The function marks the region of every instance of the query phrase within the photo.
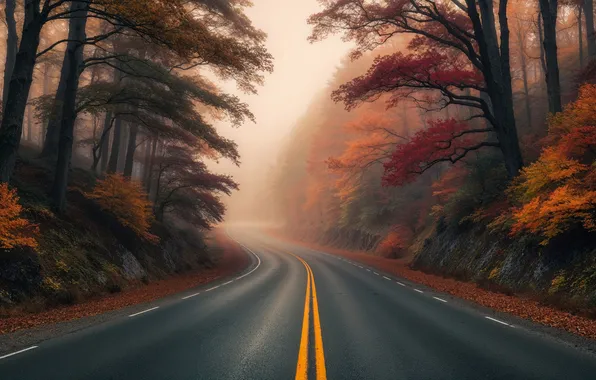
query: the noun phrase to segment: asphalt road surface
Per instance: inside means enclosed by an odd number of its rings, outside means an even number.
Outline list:
[[[253,259],[253,265],[244,273],[213,285],[150,304],[139,312],[0,356],[0,380],[35,379],[51,380],[177,379],[318,379],[505,379],[596,379],[596,360],[591,354],[558,340],[461,304],[454,299],[334,256],[290,245],[244,230],[231,230],[230,234],[244,246]]]

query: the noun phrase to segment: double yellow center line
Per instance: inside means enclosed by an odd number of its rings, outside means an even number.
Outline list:
[[[323,345],[316,288],[313,272],[308,263],[301,258],[291,253],[290,254],[302,262],[307,272],[307,282],[302,330],[296,374],[295,380],[308,380],[309,333],[310,323],[310,307],[312,298],[313,319],[315,347],[316,380],[326,380],[327,378]]]

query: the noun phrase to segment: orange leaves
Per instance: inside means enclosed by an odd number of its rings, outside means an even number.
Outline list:
[[[407,228],[401,225],[396,225],[391,230],[379,244],[376,249],[377,253],[386,258],[397,258],[403,256],[403,251],[407,249],[413,233]]]
[[[131,229],[140,236],[151,242],[156,243],[159,241],[158,237],[149,233],[153,216],[151,203],[143,189],[140,182],[127,179],[120,174],[108,174],[104,180],[99,180],[91,193],[87,193],[86,196],[98,203],[101,208],[115,216],[122,225]]]
[[[6,183],[0,183],[0,249],[10,249],[18,246],[36,248],[37,244],[35,237],[39,232],[38,227],[32,224],[27,220],[19,217],[22,211],[22,207],[19,203],[19,199],[14,189],[11,191]]]
[[[539,160],[524,168],[521,175],[522,180],[512,185],[511,190],[515,193],[516,197],[522,200],[527,199],[531,199],[537,196],[551,188],[572,179],[576,176],[588,170],[588,166],[581,164],[575,160],[567,158],[564,153],[554,147],[547,147],[542,153]]]
[[[596,178],[594,156],[596,149],[596,92],[596,86],[586,85],[580,89],[580,95],[577,100],[566,107],[565,111],[552,117],[549,121],[549,135],[546,139],[550,146],[544,149],[538,161],[523,169],[519,178],[510,186],[509,190],[515,201],[520,202],[522,206],[512,209],[513,224],[511,232],[516,235],[525,232],[539,235],[542,239],[541,244],[545,245],[554,237],[579,225],[589,231],[596,231],[596,188],[594,178]]]
[[[568,185],[565,185],[556,189],[551,193],[543,198],[537,197],[533,199],[522,207],[514,211],[513,215],[515,222],[512,228],[512,233],[517,234],[524,231],[539,235],[543,237],[541,244],[546,245],[550,239],[564,232],[576,223],[581,223],[586,230],[592,231],[596,231],[596,191],[587,191],[583,189],[574,188]]]

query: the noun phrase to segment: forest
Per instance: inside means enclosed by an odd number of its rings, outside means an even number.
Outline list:
[[[596,246],[596,100],[594,8],[592,0],[578,1],[539,0],[459,1],[405,0],[381,1],[337,0],[321,2],[322,10],[309,18],[313,44],[336,34],[353,43],[354,48],[337,69],[334,76],[295,125],[262,190],[262,214],[278,222],[292,237],[315,243],[365,251],[388,258],[414,258],[414,264],[430,270],[467,278],[497,279],[503,285],[512,286],[506,268],[515,266],[519,277],[530,276],[537,262],[545,258],[548,275],[538,274],[546,289],[572,282],[564,272],[573,265],[593,268],[592,252]],[[584,291],[595,284],[578,275]],[[492,265],[475,265],[484,258]]]
[[[289,236],[318,244],[365,251],[387,258],[412,260],[413,267],[461,277],[497,281],[500,286],[579,291],[587,298],[596,281],[584,268],[596,268],[592,253],[596,244],[596,39],[593,1],[539,0],[535,1],[335,0],[320,2],[320,11],[309,17],[312,44],[338,36],[353,46],[323,90],[314,94],[310,106],[285,139],[276,163],[268,171],[254,206],[255,219],[276,221]],[[273,68],[273,57],[265,48],[267,34],[255,27],[244,11],[252,4],[243,0],[80,0],[6,0],[5,7],[3,93],[0,138],[0,248],[7,253],[0,279],[11,291],[1,297],[9,303],[42,292],[72,299],[72,289],[120,288],[122,277],[157,277],[210,260],[192,253],[204,249],[203,234],[225,219],[225,198],[240,188],[230,175],[210,171],[210,163],[223,160],[240,165],[238,143],[222,136],[219,125],[235,127],[256,121],[254,114],[238,96],[220,90],[222,83],[233,82],[241,93],[255,94]],[[157,269],[145,273],[136,263]],[[26,268],[14,276],[13,267]]]
[[[234,82],[240,92],[255,94],[265,75],[273,70],[273,59],[264,46],[266,36],[244,13],[249,3],[243,0],[129,0],[6,0],[4,4],[3,50],[4,63],[0,141],[0,251],[3,257],[0,267],[0,308],[36,294],[69,301],[104,288],[117,291],[123,284],[123,278],[159,276],[207,262],[202,243],[204,232],[223,220],[226,207],[223,198],[239,188],[230,175],[209,171],[209,162],[224,160],[239,164],[238,144],[217,132],[216,124],[234,127],[256,120],[246,104],[235,95],[222,92],[217,83]],[[139,269],[138,260],[147,268],[155,268],[152,274]]]

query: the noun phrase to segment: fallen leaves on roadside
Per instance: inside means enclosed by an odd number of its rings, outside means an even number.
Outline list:
[[[508,313],[545,325],[565,330],[569,332],[596,340],[596,320],[576,315],[540,304],[537,300],[493,292],[479,287],[474,283],[455,280],[414,270],[409,267],[407,259],[394,260],[363,253],[320,246],[292,240],[293,243],[345,257],[377,269],[429,287],[441,292],[474,302],[483,306],[499,311]],[[284,239],[276,234],[277,238]]]
[[[146,285],[140,284],[136,287],[128,288],[122,292],[108,295],[100,298],[86,301],[79,304],[59,307],[35,314],[28,314],[0,319],[0,334],[5,334],[42,325],[67,321],[84,317],[92,316],[126,307],[132,305],[148,302],[210,282],[222,277],[226,277],[242,271],[249,265],[250,259],[237,243],[231,241],[222,231],[215,231],[215,238],[223,253],[219,261],[215,267],[181,275],[167,279],[150,283]]]

